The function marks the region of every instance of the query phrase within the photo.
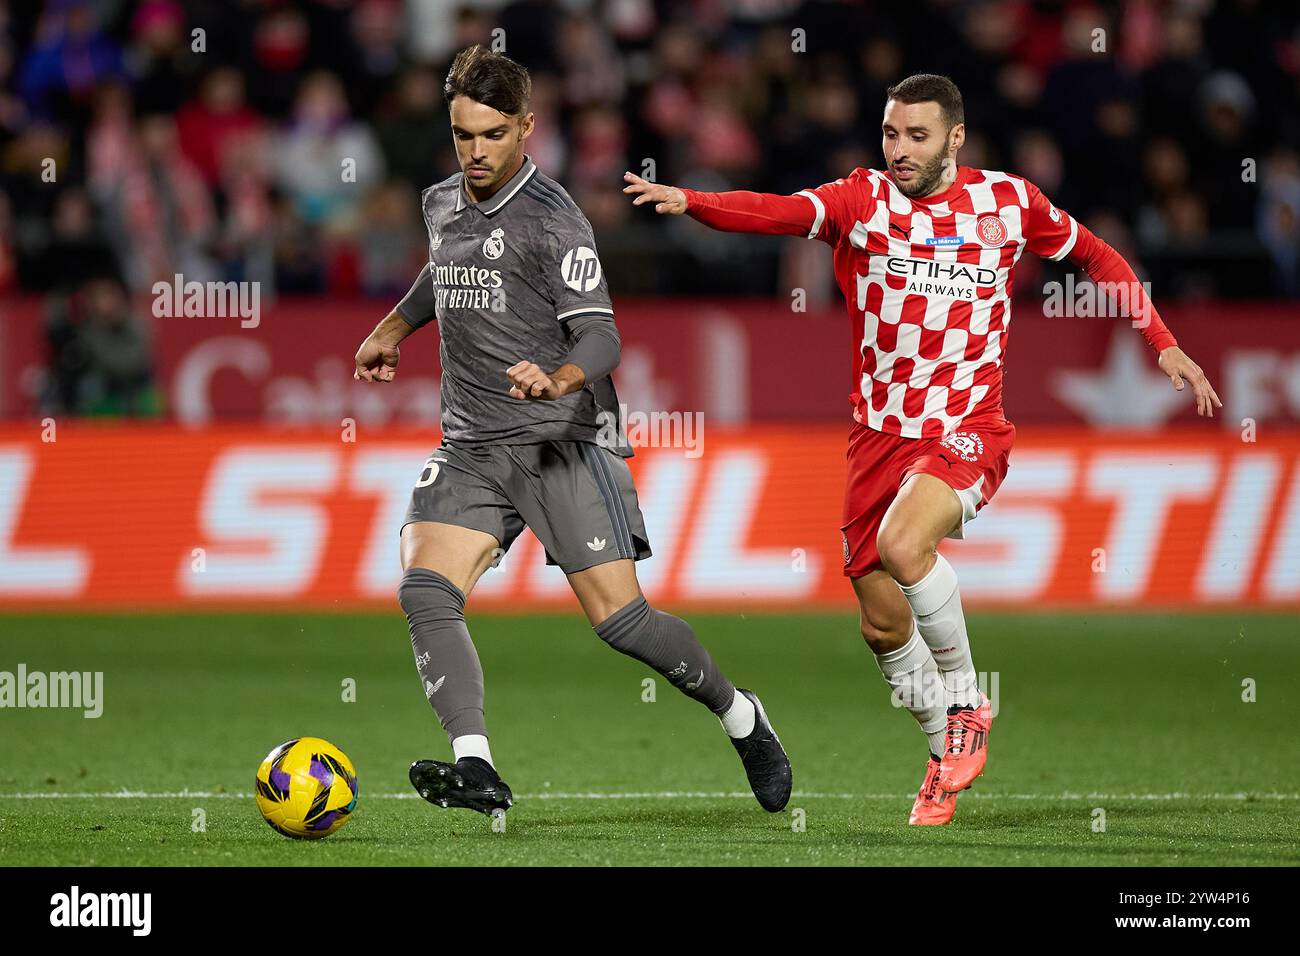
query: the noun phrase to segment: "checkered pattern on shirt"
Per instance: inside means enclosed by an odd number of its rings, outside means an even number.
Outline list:
[[[1070,215],[1053,207],[1038,189],[1023,178],[1005,173],[961,167],[954,186],[931,201],[914,201],[898,190],[886,172],[858,168],[849,177],[798,193],[813,202],[815,213],[810,235],[834,246],[835,276],[848,304],[858,350],[854,360],[858,392],[853,397],[856,419],[881,432],[915,438],[946,434],[965,418],[988,412],[1001,413],[1001,380],[1010,314],[1014,267],[1024,249],[1046,258],[1062,259],[1074,245],[1078,229]],[[971,269],[969,298],[949,291],[956,287],[943,274],[965,267]],[[978,226],[985,215],[999,219],[1004,237],[999,243],[995,222],[984,232]],[[928,245],[927,238],[961,236],[961,245]],[[908,270],[929,271],[931,262],[939,276],[913,276]]]

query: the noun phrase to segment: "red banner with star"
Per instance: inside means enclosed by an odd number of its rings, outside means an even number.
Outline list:
[[[352,357],[359,343],[389,307],[389,303],[285,299],[265,305],[255,324],[241,317],[153,317],[146,301],[139,304],[137,320],[149,326],[155,357],[156,379],[167,418],[191,426],[231,420],[276,425],[336,427],[345,416],[372,426],[438,425],[438,329],[429,325],[404,342],[398,379],[381,389],[352,381]],[[616,378],[621,400],[632,410],[699,413],[713,425],[816,421],[849,422],[853,343],[842,304],[824,303],[799,312],[775,299],[619,299],[614,302],[624,350]],[[1167,425],[1196,422],[1190,392],[1175,393],[1138,331],[1121,318],[1047,317],[1038,302],[1016,304],[1006,345],[1004,398],[1007,415],[1017,424],[1080,424],[1102,429],[1160,429]],[[1226,405],[1213,424],[1225,432],[1300,424],[1300,304],[1207,303],[1164,307],[1162,315],[1186,352],[1203,367]],[[50,409],[40,398],[48,389],[50,349],[45,339],[44,305],[35,299],[6,303],[0,310],[0,418],[36,419]]]

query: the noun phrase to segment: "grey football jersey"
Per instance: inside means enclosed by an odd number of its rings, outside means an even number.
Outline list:
[[[533,361],[548,372],[562,364],[573,343],[565,322],[585,316],[613,314],[608,288],[597,253],[590,223],[562,186],[544,175],[526,155],[523,167],[486,202],[472,203],[466,198],[459,173],[423,191],[422,205],[429,236],[430,262],[418,281],[429,286],[407,300],[432,304],[432,314],[410,315],[407,306],[398,310],[416,328],[436,318],[441,336],[442,430],[447,442],[465,444],[525,444],[553,440],[597,441],[626,456],[632,453],[623,443],[606,440],[620,432],[618,399],[608,375],[557,401],[518,400],[510,397],[506,369],[520,361]]]

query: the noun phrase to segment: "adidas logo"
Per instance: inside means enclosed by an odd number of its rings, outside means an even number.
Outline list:
[[[593,551],[598,552],[604,549],[606,545],[606,540],[596,537],[591,541],[586,543],[587,547]]]
[[[439,690],[445,681],[447,675],[442,675],[436,682],[432,683],[426,681],[425,684],[426,696],[431,696]]]

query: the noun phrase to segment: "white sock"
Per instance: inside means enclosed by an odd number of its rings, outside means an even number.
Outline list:
[[[930,650],[942,678],[947,705],[979,706],[979,696],[976,674],[971,657],[965,620],[962,610],[955,571],[942,555],[936,555],[935,565],[918,583],[908,586],[900,586],[916,618],[919,632]]]
[[[745,738],[753,731],[756,721],[757,712],[752,702],[737,690],[731,705],[719,718],[727,734],[733,738]]]
[[[876,656],[876,661],[894,696],[915,718],[928,739],[931,753],[942,756],[945,745],[946,711],[944,694],[939,693],[942,687],[939,670],[914,621],[913,631],[909,640],[901,647]]]
[[[942,759],[947,745],[946,738],[946,715],[945,718],[945,726],[935,731],[926,731],[931,755],[936,758]]]
[[[494,766],[488,743],[488,739],[485,735],[472,734],[459,736],[452,741],[453,754],[455,760],[470,756],[480,758]]]

